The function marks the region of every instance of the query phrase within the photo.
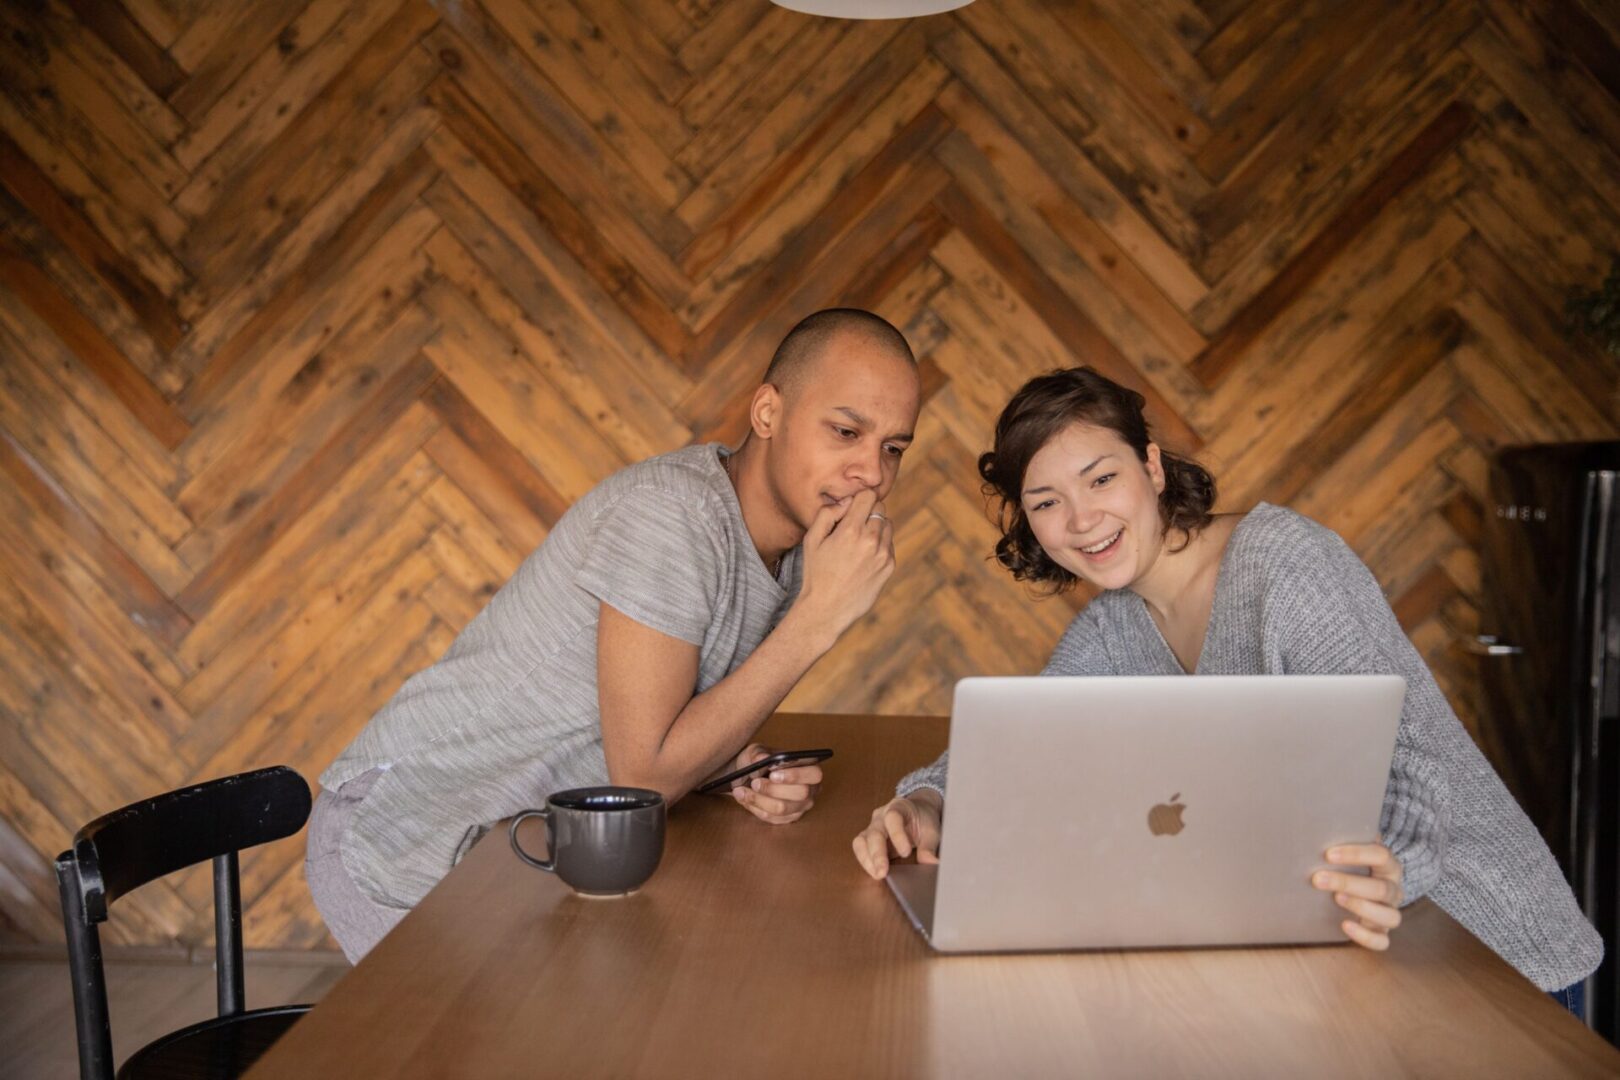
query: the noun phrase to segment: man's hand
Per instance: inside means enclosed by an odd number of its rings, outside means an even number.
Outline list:
[[[1347,937],[1361,946],[1376,951],[1388,950],[1390,944],[1389,933],[1400,925],[1402,917],[1398,907],[1402,899],[1402,868],[1398,859],[1382,844],[1346,845],[1329,848],[1325,854],[1329,862],[1350,868],[1366,868],[1368,874],[1323,870],[1313,874],[1312,885],[1320,890],[1332,892],[1336,903],[1357,917],[1343,920],[1341,925]]]
[[[790,767],[778,767],[763,775],[759,774],[733,782],[730,791],[731,796],[757,818],[770,824],[786,824],[796,821],[813,806],[823,775],[819,763]],[[743,768],[770,755],[773,751],[758,744],[752,744],[743,750],[725,771]]]
[[[903,858],[915,851],[918,863],[937,863],[943,808],[943,798],[935,791],[925,788],[891,801],[873,812],[871,824],[853,839],[854,854],[864,870],[874,879],[883,879],[888,872],[890,848],[898,858]]]
[[[869,610],[894,569],[892,526],[874,490],[859,491],[844,507],[822,507],[813,518],[803,542],[803,585],[792,611],[830,635],[833,641]]]

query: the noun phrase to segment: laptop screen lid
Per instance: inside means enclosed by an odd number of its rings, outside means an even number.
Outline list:
[[[1375,841],[1405,687],[1399,676],[1036,677],[963,679],[957,685],[951,725],[947,804],[929,939],[941,951],[984,951],[1221,945],[1342,941],[1341,909],[1308,882],[1331,844]]]

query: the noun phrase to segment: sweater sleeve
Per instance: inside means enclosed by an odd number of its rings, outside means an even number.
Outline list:
[[[1094,600],[1076,615],[1055,648],[1041,675],[1111,675],[1117,673],[1107,650],[1100,600]],[[930,788],[944,797],[949,758],[948,748],[937,760],[906,775],[897,786],[897,795],[906,796],[922,788]]]
[[[1447,761],[1473,745],[1420,656],[1402,631],[1375,578],[1343,540],[1326,528],[1312,527],[1269,583],[1265,603],[1278,609],[1279,641],[1283,670],[1290,674],[1396,674],[1408,684],[1380,820],[1380,837],[1402,864],[1405,903],[1427,896],[1442,876],[1452,829]]]
[[[1408,688],[1380,827],[1386,843],[1403,863],[1408,901],[1427,895],[1543,990],[1559,989],[1589,974],[1603,958],[1603,941],[1584,916],[1547,844],[1459,721],[1420,655],[1402,631],[1372,574],[1338,536],[1317,525],[1318,543],[1304,545],[1304,554],[1319,570],[1298,575],[1319,585],[1316,593],[1294,581],[1302,605],[1292,658],[1301,671],[1391,673],[1405,676]]]

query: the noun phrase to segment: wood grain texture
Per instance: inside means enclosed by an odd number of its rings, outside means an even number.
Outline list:
[[[1466,723],[1477,711],[1477,671],[1452,643],[1479,628],[1478,530],[1489,453],[1511,442],[1615,437],[1620,430],[1620,364],[1562,329],[1563,296],[1599,280],[1620,244],[1620,19],[1596,0],[1426,0],[1422,3],[1249,0],[1017,0],[899,24],[819,21],[759,0],[251,0],[15,0],[0,6],[0,921],[7,938],[57,938],[50,858],[96,813],[188,781],[280,761],[315,775],[410,673],[432,661],[578,496],[620,466],[695,440],[738,438],[747,398],[779,337],[809,309],[869,305],[905,328],[921,355],[927,404],[894,501],[901,566],[886,596],[789,699],[795,709],[941,713],[960,675],[1035,671],[1084,595],[1036,603],[985,560],[994,541],[973,476],[997,411],[1022,380],[1051,367],[1088,361],[1141,391],[1165,445],[1202,456],[1220,476],[1225,509],[1286,501],[1340,531],[1370,564]],[[254,946],[331,946],[303,890],[296,838],[243,860],[247,936]],[[210,936],[206,876],[192,872],[135,897],[109,941],[195,946]]]
[[[783,745],[826,745],[835,749],[817,807],[793,826],[767,829],[723,799],[695,796],[672,809],[659,870],[634,896],[611,900],[580,899],[559,880],[520,864],[500,827],[489,833],[451,874],[249,1073],[250,1080],[312,1076],[711,1076],[718,1059],[740,1073],[804,1076],[1043,1077],[1089,1072],[1107,1076],[1564,1077],[1614,1075],[1620,1055],[1426,900],[1412,907],[1388,954],[1341,946],[988,955],[936,955],[916,932],[884,884],[867,879],[851,855],[850,840],[892,789],[892,777],[935,754],[946,742],[943,718],[777,715],[765,730]],[[544,847],[544,830],[532,820],[518,830],[529,851]]]

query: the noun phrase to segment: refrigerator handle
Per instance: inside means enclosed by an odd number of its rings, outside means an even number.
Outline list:
[[[1493,657],[1519,655],[1524,652],[1523,647],[1502,642],[1493,635],[1480,634],[1473,636],[1464,636],[1461,643],[1464,651],[1476,656]]]

